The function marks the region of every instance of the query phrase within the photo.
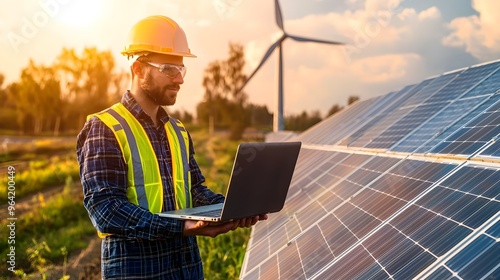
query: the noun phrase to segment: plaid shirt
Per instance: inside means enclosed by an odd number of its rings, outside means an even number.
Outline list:
[[[77,138],[77,152],[84,195],[84,205],[95,228],[101,232],[111,234],[102,240],[101,266],[104,279],[203,279],[203,269],[195,237],[182,237],[183,222],[179,220],[163,218],[129,202],[126,197],[127,181],[127,164],[123,161],[122,153],[113,132],[102,122],[96,116],[87,121]],[[172,184],[172,162],[164,125],[170,117],[162,108],[158,112],[162,125],[155,127],[151,119],[127,91],[124,95],[121,102],[142,124],[150,140],[158,160],[164,189],[163,210],[172,210],[176,207]],[[224,197],[211,191],[203,185],[205,180],[194,158],[194,148],[190,137],[190,165],[192,188],[191,194],[194,206],[223,202]]]

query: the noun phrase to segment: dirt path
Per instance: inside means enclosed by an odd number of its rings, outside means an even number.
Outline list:
[[[96,235],[92,235],[87,238],[88,245],[86,248],[69,254],[66,266],[62,262],[50,265],[45,273],[46,279],[51,280],[60,280],[65,275],[70,276],[70,280],[77,279],[94,280],[101,279],[100,262],[100,251],[101,239]],[[19,200],[16,204],[16,215],[21,215],[29,211],[40,204],[39,195],[43,195],[45,202],[49,200],[55,195],[62,192],[65,186],[57,186],[52,188],[44,190],[25,198]],[[70,190],[71,194],[80,197],[82,196],[82,192],[80,183],[76,183]],[[28,275],[27,279],[43,279],[42,275],[38,273]],[[7,215],[6,211],[1,212],[2,219]],[[13,279],[17,278],[9,278]]]
[[[60,280],[64,276],[69,276],[71,280],[77,279],[84,280],[97,280],[101,279],[100,254],[101,239],[96,235],[88,238],[88,247],[78,252],[70,254],[65,268],[62,263],[50,266],[45,273],[46,279],[49,280]],[[26,279],[32,280],[44,278],[39,272],[31,275]]]

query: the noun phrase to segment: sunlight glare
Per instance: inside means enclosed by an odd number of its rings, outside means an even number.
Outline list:
[[[74,27],[85,27],[90,25],[97,21],[97,19],[101,11],[101,2],[98,0],[73,0],[61,8],[59,19],[63,22],[62,23],[70,25]]]

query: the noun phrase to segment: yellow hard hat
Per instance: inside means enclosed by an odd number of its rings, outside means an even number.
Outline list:
[[[128,39],[128,42],[121,53],[128,57],[150,53],[157,53],[164,54],[187,57],[196,57],[190,51],[185,33],[181,27],[176,22],[170,18],[165,16],[156,15],[147,17],[141,20],[134,25],[130,31]]]

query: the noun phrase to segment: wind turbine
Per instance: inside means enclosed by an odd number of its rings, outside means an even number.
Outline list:
[[[270,46],[259,64],[256,68],[240,88],[241,91],[252,78],[276,48],[278,52],[276,69],[278,77],[277,84],[277,97],[276,106],[273,119],[273,131],[276,132],[284,130],[283,103],[283,77],[282,44],[286,38],[290,38],[299,42],[311,42],[335,45],[343,45],[343,43],[316,39],[296,36],[289,34],[284,30],[283,19],[280,7],[278,0],[275,0],[275,15],[276,23],[283,33],[281,37]]]

